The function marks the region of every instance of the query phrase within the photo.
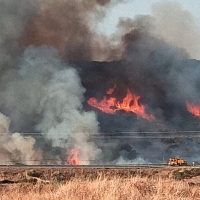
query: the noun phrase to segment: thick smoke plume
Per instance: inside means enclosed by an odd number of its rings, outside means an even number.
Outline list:
[[[88,141],[90,133],[94,134],[98,132],[98,125],[95,114],[91,112],[84,112],[82,109],[83,94],[85,90],[81,85],[79,78],[75,69],[70,68],[59,59],[57,52],[54,48],[42,47],[38,48],[30,47],[23,52],[17,41],[24,32],[26,23],[31,21],[36,15],[38,11],[38,2],[21,1],[16,4],[12,1],[6,1],[2,3],[3,14],[1,20],[2,26],[5,27],[0,34],[2,43],[1,50],[2,62],[0,66],[4,72],[1,76],[1,106],[2,112],[8,114],[11,121],[11,126],[10,128],[12,132],[16,130],[26,133],[39,131],[45,133],[46,139],[49,139],[53,146],[62,146],[65,150],[63,154],[67,155],[67,148],[76,148],[81,149],[81,156],[83,160],[83,164],[88,163],[95,155],[95,144]],[[20,161],[28,164],[35,160],[42,161],[43,150],[39,147],[40,151],[40,155],[35,159],[33,155],[34,153],[35,138],[26,139],[21,136],[17,133],[12,135],[8,135],[8,123],[2,127],[5,131],[1,130],[5,135],[1,137],[4,144],[1,149],[11,162]],[[67,140],[67,146],[62,143],[62,139]],[[21,156],[19,159],[16,155],[17,151]],[[62,159],[66,161],[66,157]]]
[[[11,0],[5,1],[7,0],[2,0],[0,4],[0,23],[1,27],[0,34],[0,64],[1,74],[2,74],[4,69],[11,67],[15,67],[16,62],[18,61],[21,49],[18,44],[17,39],[23,34],[26,23],[34,17],[38,13],[39,9],[39,5],[37,1],[21,0],[15,2]]]
[[[161,131],[171,132],[172,137],[176,131],[200,131],[199,118],[194,117],[187,109],[186,102],[190,102],[198,105],[200,101],[199,88],[200,62],[189,58],[199,58],[199,47],[197,40],[199,33],[192,20],[191,15],[176,4],[158,4],[153,6],[153,16],[137,16],[132,19],[120,19],[117,32],[111,39],[97,32],[95,23],[103,18],[106,14],[106,9],[122,1],[98,0],[87,1],[81,0],[34,1],[24,0],[14,1],[10,0],[1,2],[0,35],[0,66],[1,72],[0,79],[1,83],[0,90],[0,123],[1,145],[0,154],[3,164],[19,162],[27,164],[47,164],[51,163],[66,164],[66,159],[72,149],[77,149],[79,153],[81,164],[98,163],[102,164],[109,163],[136,163],[161,162],[170,156],[184,156],[193,158],[199,153],[200,145],[197,140],[176,138],[168,139],[162,137]],[[106,91],[114,87],[112,95],[120,101],[125,97],[127,90],[140,96],[139,104],[144,105],[147,113],[151,114],[156,118],[153,122],[139,117],[134,113],[119,111],[115,115],[105,113],[88,105],[87,100],[93,96],[100,101],[106,96]],[[154,131],[158,135],[153,139],[145,132]],[[172,16],[169,7],[177,8]],[[101,60],[113,62],[93,62],[97,60]],[[28,137],[23,136],[25,133]]]
[[[67,59],[68,61],[81,60],[100,60],[107,57],[111,57],[116,51],[112,47],[108,45],[108,39],[102,35],[96,32],[97,28],[96,23],[92,23],[92,19],[95,19],[95,22],[100,20],[105,14],[105,8],[108,6],[113,5],[121,1],[101,0],[91,0],[93,1],[85,0],[75,0],[71,1],[65,0],[55,0],[57,1],[45,2],[42,5],[41,12],[37,19],[28,24],[26,28],[26,33],[20,40],[21,45],[27,46],[31,44],[32,45],[40,46],[41,45],[47,45],[56,47],[59,51],[61,57]],[[108,56],[107,54],[113,54]],[[107,48],[111,51],[109,52]],[[110,52],[114,51],[113,53]]]
[[[200,34],[199,30],[195,24],[193,18],[192,14],[182,8],[180,4],[167,2],[165,3],[159,3],[154,5],[152,11],[153,9],[154,24],[155,30],[154,28],[154,32],[158,37],[159,35],[162,37],[168,42],[177,47],[179,47],[183,49],[189,53],[192,59],[193,58],[200,59],[200,41],[199,43]]]
[[[11,111],[10,115],[17,127],[13,125],[13,129],[20,129],[19,124],[20,124],[23,131],[30,129],[34,132],[37,131],[41,132],[45,138],[52,142],[52,147],[61,147],[66,149],[63,160],[65,160],[67,155],[67,149],[74,148],[81,150],[82,164],[87,164],[96,155],[95,150],[95,144],[88,141],[91,134],[98,133],[98,123],[95,114],[91,112],[84,112],[82,109],[83,94],[85,90],[81,85],[80,80],[75,69],[71,68],[65,64],[61,62],[58,58],[57,52],[54,48],[44,47],[37,48],[33,47],[29,47],[24,52],[21,58],[19,68],[15,71],[16,75],[7,85],[3,100],[6,107],[12,107],[13,102],[19,102],[18,106]],[[7,73],[6,80],[11,79],[10,74]],[[16,117],[21,115],[21,119]],[[64,140],[68,140],[66,144],[65,144]],[[12,97],[10,101],[8,97]]]
[[[35,139],[31,137],[27,137],[25,138],[20,135],[20,133],[10,133],[9,131],[9,127],[10,121],[7,117],[0,113],[0,134],[1,138],[0,143],[1,145],[0,150],[0,154],[1,164],[8,165],[13,164],[19,162],[17,163],[23,162],[27,164],[39,164],[41,159],[42,159],[42,155],[40,151],[36,151],[34,148],[35,143]]]

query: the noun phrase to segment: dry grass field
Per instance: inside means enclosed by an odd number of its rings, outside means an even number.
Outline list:
[[[150,169],[136,171],[139,173],[128,173],[123,174],[122,172],[115,171],[115,173],[108,173],[100,172],[96,173],[90,172],[88,176],[88,171],[77,171],[78,176],[74,176],[74,171],[71,171],[72,177],[67,179],[63,174],[67,173],[67,169],[65,172],[51,171],[51,177],[55,177],[49,181],[43,179],[49,178],[47,173],[42,175],[36,171],[29,171],[23,174],[26,171],[19,170],[18,172],[14,171],[12,181],[10,174],[5,170],[1,172],[0,193],[0,199],[3,200],[146,200],[200,200],[200,182],[199,169],[161,169],[157,170]],[[37,176],[44,177],[39,179]]]

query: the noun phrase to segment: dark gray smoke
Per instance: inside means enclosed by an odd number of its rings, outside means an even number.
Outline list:
[[[34,18],[38,12],[39,10],[39,5],[37,1],[37,0],[32,1],[26,0],[20,0],[16,2],[15,2],[11,0],[2,0],[0,3],[0,24],[1,28],[0,33],[0,65],[1,75],[5,69],[11,67],[15,68],[18,61],[21,49],[22,48],[18,46],[17,40],[24,32],[24,28],[27,22]]]
[[[47,153],[39,145],[38,150],[39,154],[36,153],[35,146],[35,138],[23,138],[19,133],[10,135],[9,131],[13,132],[18,131],[25,133],[29,132],[41,132],[48,141],[52,143],[46,151],[50,151],[54,146],[61,147],[66,151],[60,152],[54,154],[54,163],[58,163],[55,159],[63,159],[64,163],[67,157],[67,149],[76,148],[81,152],[82,164],[88,164],[89,160],[93,160],[97,150],[94,143],[88,141],[89,136],[98,132],[98,125],[95,114],[91,112],[84,112],[82,109],[83,94],[85,90],[81,85],[79,78],[75,70],[60,60],[56,49],[49,47],[42,47],[38,48],[32,47],[28,47],[25,51],[18,45],[17,41],[24,32],[26,24],[34,19],[38,11],[38,2],[21,1],[17,3],[11,1],[2,3],[3,14],[1,19],[2,27],[6,27],[1,32],[0,36],[2,43],[1,49],[2,62],[0,66],[5,71],[1,75],[1,99],[0,103],[1,111],[9,117],[11,121],[10,126],[2,121],[2,147],[1,147],[3,154],[6,158],[1,161],[9,163],[15,162],[32,163],[41,162],[43,155],[52,158],[51,153]],[[67,144],[62,142],[62,140],[66,140]],[[61,158],[64,154],[65,158]]]
[[[4,114],[12,110],[13,107],[18,106],[18,101],[13,102],[12,106],[8,108],[5,104],[2,105],[4,101],[3,98],[4,96],[3,91],[5,91],[7,86],[4,84],[6,80],[6,74],[10,73],[10,77],[7,83],[10,84],[12,79],[16,79],[14,74],[19,62],[20,56],[22,49],[18,44],[17,40],[24,32],[25,25],[37,15],[39,10],[39,3],[35,0],[36,1],[22,0],[17,1],[7,0],[2,0],[0,3],[0,23],[1,27],[0,34],[0,66],[1,76],[0,74],[1,82],[1,96],[3,101],[1,101],[1,112],[4,112]],[[9,128],[10,120],[1,113],[1,131],[0,129],[1,137],[1,151],[0,155],[2,164],[10,164],[11,161],[17,162],[21,160],[26,160],[26,162],[32,164],[37,163],[36,158],[38,158],[38,164],[42,154],[38,154],[36,150],[34,150],[35,138],[29,138],[25,139],[18,133],[11,134]],[[12,102],[12,96],[5,97],[6,101],[11,100]]]
[[[70,1],[64,0],[59,0],[55,1],[49,2],[44,2],[41,11],[40,15],[38,15],[37,19],[28,24],[26,28],[26,33],[20,40],[20,44],[24,46],[33,45],[39,46],[42,45],[47,45],[56,47],[59,51],[60,56],[70,61],[79,60],[99,60],[107,58],[107,53],[111,54],[111,50],[115,52],[112,46],[108,46],[108,39],[95,31],[93,31],[97,29],[96,24],[96,20],[94,24],[91,19],[99,20],[102,19],[105,14],[105,10],[109,5],[113,5],[121,1],[101,0],[91,0],[93,1],[85,0],[76,0]],[[112,58],[114,53],[108,57]],[[105,54],[104,49],[106,52]]]
[[[196,29],[189,14],[184,16],[184,12],[178,5],[176,11],[180,22],[189,19],[184,35],[188,40],[182,46],[175,36],[167,37],[162,28],[163,24],[157,19],[163,19],[172,30],[175,25],[169,23],[175,19],[168,18],[169,13],[165,5],[154,6],[154,16],[138,16],[133,19],[121,19],[118,26],[119,30],[111,39],[94,31],[96,22],[105,16],[107,7],[112,6],[117,2],[105,0],[84,1],[80,0],[70,1],[59,0],[49,2],[45,1],[41,2],[24,0],[16,2],[10,0],[2,2],[0,7],[1,11],[0,52],[1,59],[0,64],[1,73],[0,78],[1,83],[0,90],[0,107],[1,117],[0,121],[1,145],[0,155],[3,164],[8,163],[22,162],[27,164],[50,163],[65,164],[71,149],[76,148],[80,153],[81,164],[96,163],[130,163],[161,162],[169,156],[181,156],[194,157],[199,150],[200,143],[196,140],[184,139],[180,140],[174,139],[159,138],[161,131],[172,132],[172,136],[176,131],[199,131],[199,118],[194,117],[187,109],[186,102],[198,104],[200,100],[199,89],[200,62],[189,58],[198,58],[195,50],[188,47],[189,42],[197,39],[189,37]],[[131,92],[140,96],[140,104],[144,105],[147,113],[155,116],[155,121],[149,121],[140,117],[133,113],[128,113],[120,111],[113,115],[104,113],[88,105],[87,100],[92,97],[102,100],[108,89],[115,86],[115,90],[112,95],[120,101],[125,97],[128,87]],[[158,137],[153,139],[147,136],[145,132],[159,132]],[[93,60],[117,60],[110,62],[97,62]],[[25,138],[21,133],[25,133],[32,136]],[[39,139],[33,133],[41,134]],[[186,155],[189,149],[194,149],[190,153]],[[165,12],[165,17],[161,16]]]
[[[132,135],[137,137],[138,132],[162,132],[164,131],[176,133],[176,131],[200,131],[199,118],[195,118],[187,109],[186,102],[192,102],[198,105],[200,101],[199,90],[199,85],[200,61],[190,59],[190,53],[194,55],[190,48],[185,48],[180,42],[180,45],[172,45],[166,37],[161,37],[160,33],[154,30],[159,27],[154,17],[146,16],[138,16],[134,19],[122,19],[119,23],[120,33],[122,34],[121,41],[121,48],[123,52],[123,60],[120,62],[113,62],[100,64],[96,62],[90,63],[80,64],[84,70],[81,70],[81,78],[83,83],[86,88],[86,95],[88,99],[94,96],[101,101],[105,95],[108,89],[116,85],[116,88],[113,96],[120,100],[125,97],[126,92],[128,87],[134,93],[141,96],[140,103],[144,104],[148,113],[152,113],[157,120],[150,123],[142,119],[136,119],[137,117],[133,114],[118,113],[117,115],[112,115],[103,113],[97,109],[98,115],[98,119],[100,123],[102,132],[121,132],[121,138],[126,137],[127,132],[133,132]],[[125,144],[129,143],[138,153],[152,162],[161,162],[171,156],[184,156],[189,159],[199,153],[199,142],[192,140],[182,140],[178,142],[173,142],[177,145],[172,145],[169,143],[162,143],[159,139],[155,140],[147,139],[134,139],[128,142],[124,139],[115,144],[119,146],[121,142]],[[123,150],[120,158],[123,162],[135,159],[127,159],[128,150]],[[109,146],[104,146],[105,152],[118,152]],[[195,149],[193,153],[186,153],[190,148]],[[185,13],[179,8],[176,13]],[[145,146],[138,145],[139,141],[141,144],[150,143]],[[190,39],[187,36],[187,39],[194,42],[196,38]],[[91,74],[90,78],[85,74]],[[188,23],[188,26],[195,26]],[[162,8],[161,10],[165,8],[165,4]],[[190,29],[187,29],[189,35]],[[113,157],[109,159],[115,160]],[[158,155],[158,148],[160,151]]]

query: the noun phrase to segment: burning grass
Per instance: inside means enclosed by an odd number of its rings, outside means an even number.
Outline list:
[[[152,178],[144,177],[137,176],[129,178],[121,178],[116,176],[111,179],[109,179],[103,176],[100,176],[94,180],[88,179],[83,180],[79,179],[70,180],[62,184],[54,182],[53,184],[45,184],[40,183],[34,184],[28,183],[24,184],[0,185],[0,194],[1,200],[5,200],[18,199],[23,200],[27,199],[32,200],[53,200],[57,199],[62,200],[78,200],[82,199],[95,200],[128,200],[132,199],[137,200],[143,200],[147,199],[158,200],[167,200],[165,199],[174,200],[174,199],[187,200],[200,199],[200,187],[196,185],[191,186],[188,182],[184,181],[178,181],[170,179],[165,179],[160,177],[156,178]]]

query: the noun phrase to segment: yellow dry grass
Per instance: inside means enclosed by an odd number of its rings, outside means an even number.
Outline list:
[[[135,177],[129,178],[124,178],[114,177],[111,179],[103,178],[99,177],[98,179],[94,180],[83,180],[77,179],[68,181],[64,184],[60,185],[54,183],[54,184],[45,185],[40,183],[34,185],[32,184],[17,184],[6,186],[0,186],[0,199],[3,200],[196,200],[200,199],[200,187],[195,185],[191,186],[185,181],[177,181],[168,179],[156,178],[158,179],[148,178]]]

